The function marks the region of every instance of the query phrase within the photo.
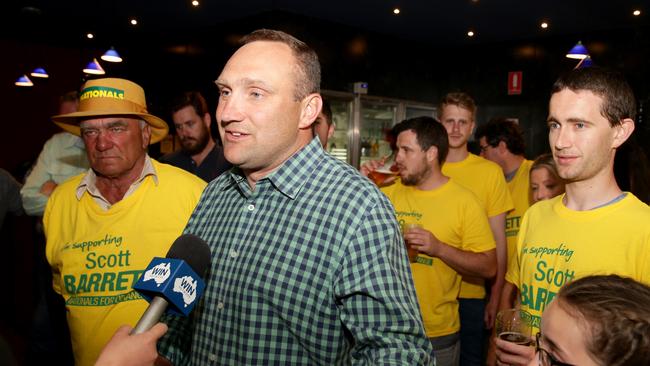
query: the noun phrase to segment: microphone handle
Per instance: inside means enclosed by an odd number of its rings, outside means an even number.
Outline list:
[[[164,298],[159,296],[155,296],[152,300],[148,307],[136,325],[129,334],[133,335],[142,333],[153,327],[159,320],[165,311],[168,305],[168,303]]]

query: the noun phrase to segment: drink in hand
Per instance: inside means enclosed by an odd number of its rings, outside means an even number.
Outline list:
[[[418,250],[414,248],[405,240],[406,247],[409,259],[410,262],[413,263],[417,262]],[[415,229],[422,229],[422,225],[415,223],[405,223],[403,228],[403,232],[406,233],[410,230]]]
[[[374,170],[369,173],[369,177],[376,185],[381,187],[385,182],[388,178],[396,176],[398,174],[398,170],[396,166],[395,167],[394,155],[393,155],[386,158],[383,164]]]
[[[369,176],[374,183],[378,186],[382,186],[387,178],[395,176],[397,173],[397,171],[392,171],[389,169],[384,169],[380,168],[371,172],[370,171]]]
[[[499,338],[506,341],[520,345],[522,345],[527,346],[532,344],[532,340],[524,335],[520,333],[514,332],[503,332],[499,334]]]
[[[495,327],[496,333],[500,339],[513,343],[521,345],[531,345],[532,343],[531,335],[532,329],[532,315],[525,310],[517,309],[505,309],[498,312],[496,318]]]

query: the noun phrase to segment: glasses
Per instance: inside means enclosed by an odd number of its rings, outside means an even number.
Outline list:
[[[539,331],[536,335],[536,350],[538,355],[539,361],[540,366],[574,366],[574,365],[566,363],[561,362],[555,359],[548,351],[541,347],[540,342],[541,334]]]
[[[492,146],[490,145],[479,145],[481,152],[486,152],[486,150],[490,147]]]

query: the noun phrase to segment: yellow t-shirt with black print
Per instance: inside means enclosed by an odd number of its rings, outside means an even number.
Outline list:
[[[518,238],[516,260],[512,261],[505,280],[516,285],[520,292],[521,306],[533,315],[535,331],[539,329],[540,318],[547,304],[554,298],[561,287],[569,281],[590,275],[618,274],[650,285],[650,207],[636,198],[632,193],[626,193],[626,197],[612,204],[588,211],[575,211],[567,208],[563,203],[564,194],[549,200],[539,202],[530,207],[524,216]]]
[[[479,252],[489,251],[495,248],[494,240],[484,211],[474,194],[451,180],[435,190],[423,191],[411,186],[404,186],[399,180],[394,184],[382,189],[394,205],[397,218],[401,227],[406,223],[418,223],[442,242],[464,251]],[[461,276],[441,260],[419,253],[416,263],[411,265],[416,290],[427,336],[436,337],[452,334],[459,331],[460,327],[457,298],[460,290]]]
[[[487,214],[488,218],[510,211],[514,206],[501,168],[495,163],[471,153],[463,161],[457,162],[445,162],[442,167],[442,173],[451,178],[457,183],[468,189],[475,194]],[[484,299],[486,294],[485,289],[484,280],[480,278],[464,277],[459,298],[465,298]]]

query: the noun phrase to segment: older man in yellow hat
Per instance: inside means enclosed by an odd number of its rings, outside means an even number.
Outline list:
[[[71,179],[57,187],[48,202],[43,219],[47,238],[46,255],[52,268],[54,288],[65,300],[76,365],[93,365],[101,349],[118,327],[123,324],[134,325],[146,307],[146,303],[131,287],[154,256],[164,256],[175,238],[181,234],[205,186],[202,180],[180,169],[154,161],[147,154],[147,145],[160,141],[169,131],[165,121],[148,113],[143,89],[131,81],[113,78],[87,81],[80,95],[79,111],[53,117],[53,121],[65,130],[81,137],[84,142],[91,168],[85,173]]]

